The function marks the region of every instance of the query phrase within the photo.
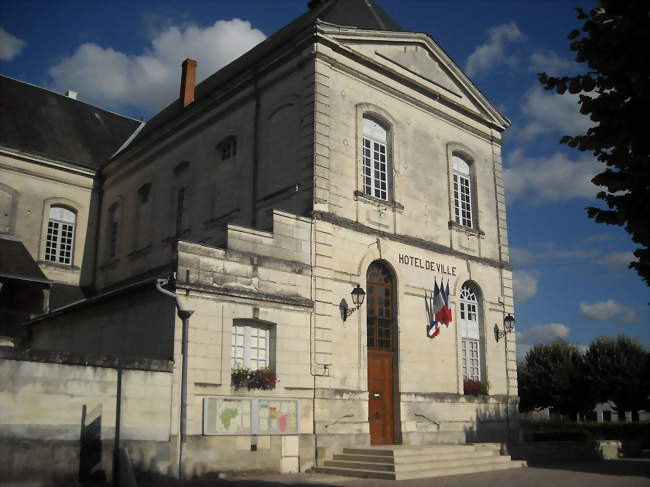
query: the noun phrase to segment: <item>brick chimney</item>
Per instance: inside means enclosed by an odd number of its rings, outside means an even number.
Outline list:
[[[182,108],[186,107],[194,101],[195,97],[195,87],[196,75],[197,61],[187,58],[182,65],[182,73],[180,91],[180,99]]]

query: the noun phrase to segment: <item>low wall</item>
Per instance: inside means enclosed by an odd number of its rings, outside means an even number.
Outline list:
[[[612,460],[622,456],[622,442],[613,440],[598,440],[594,441],[547,441],[512,443],[508,443],[508,452],[514,460],[526,460],[529,465],[541,465],[574,462],[606,460]]]
[[[0,347],[0,479],[19,482],[44,480],[76,482],[80,475],[110,478],[115,428],[118,372],[116,359],[109,357],[94,357],[42,351],[36,352]],[[131,360],[122,362],[122,407],[120,437],[130,450],[137,451],[137,459],[145,469],[156,469],[162,474],[168,474],[171,467],[170,457],[172,386],[173,362],[157,360]]]

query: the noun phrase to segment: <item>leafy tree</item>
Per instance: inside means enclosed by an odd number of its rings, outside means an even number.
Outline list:
[[[596,124],[583,135],[565,136],[560,141],[582,151],[591,151],[607,168],[592,179],[593,184],[604,188],[596,197],[605,202],[608,209],[589,207],[586,213],[597,222],[622,226],[641,247],[633,252],[638,260],[630,264],[650,286],[650,225],[647,218],[650,213],[650,138],[647,127],[648,110],[650,105],[650,17],[648,0],[599,0],[600,6],[588,14],[577,8],[578,19],[585,21],[581,31],[573,30],[568,36],[571,48],[576,54],[576,62],[587,64],[588,73],[575,76],[551,77],[544,73],[538,75],[541,83],[549,90],[554,89],[561,94],[567,92],[579,94],[580,113],[590,116]]]
[[[641,409],[646,408],[650,391],[650,376],[648,376],[648,367],[649,355],[638,341],[623,335],[619,335],[616,340],[609,337],[601,337],[593,340],[584,355],[584,363],[585,379],[592,396],[599,402],[611,401],[615,403],[618,412],[632,411],[634,416]]]
[[[551,408],[559,412],[575,417],[577,413],[592,410],[596,402],[589,394],[584,382],[584,366],[582,354],[575,346],[559,339],[550,344],[538,344],[527,352],[524,362],[518,365],[518,374],[520,405],[520,411],[528,411],[536,409]]]

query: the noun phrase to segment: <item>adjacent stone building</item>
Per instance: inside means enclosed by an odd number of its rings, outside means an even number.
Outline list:
[[[405,32],[371,0],[310,1],[311,10],[194,88],[195,62],[184,63],[180,98],[137,130],[98,172],[97,236],[83,265],[89,267],[89,297],[26,323],[32,348],[174,361],[169,441],[137,453],[143,465],[164,465],[172,474],[175,455],[194,474],[230,469],[268,468],[285,471],[306,470],[345,447],[390,444],[458,443],[504,439],[516,414],[515,343],[495,340],[493,327],[514,311],[501,160],[501,134],[510,124],[428,34]],[[431,306],[436,287],[447,291],[452,323],[431,329]],[[268,372],[254,388],[234,387],[242,368],[274,371],[278,381]],[[488,395],[465,395],[465,378],[481,384]],[[350,294],[358,285],[366,295],[358,310]]]

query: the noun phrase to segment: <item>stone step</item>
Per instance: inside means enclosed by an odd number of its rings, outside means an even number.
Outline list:
[[[501,456],[498,451],[495,451],[486,449],[484,450],[471,451],[443,450],[433,453],[429,452],[395,457],[394,460],[396,464],[401,464],[418,463],[434,461],[449,460],[468,458],[497,458]]]
[[[318,473],[332,474],[336,475],[357,477],[366,478],[373,478],[380,479],[395,480],[396,476],[394,472],[385,472],[373,470],[354,469],[335,467],[327,467],[324,466],[320,467],[315,467],[314,471]]]
[[[343,448],[343,454],[353,454],[373,456],[388,456],[393,457],[393,450],[391,449],[367,448],[368,449],[358,448]]]
[[[395,459],[391,456],[382,455],[376,456],[371,455],[341,454],[333,454],[333,460],[356,461],[360,462],[379,463],[386,463],[393,464]]]
[[[441,460],[429,462],[408,463],[402,464],[396,464],[394,470],[398,473],[418,471],[445,470],[452,468],[469,467],[477,467],[506,464],[510,463],[511,460],[509,456],[497,457],[468,457],[450,460]]]
[[[526,467],[526,462],[520,461],[512,461],[505,463],[494,463],[468,466],[449,468],[430,469],[404,472],[396,472],[395,480],[402,480],[424,478],[447,476],[466,474],[476,473]]]
[[[333,455],[333,460],[350,461],[369,463],[382,463],[393,462],[396,464],[403,464],[427,462],[442,460],[451,460],[470,457],[475,458],[496,457],[500,456],[498,450],[488,449],[484,449],[465,451],[467,450],[460,451],[454,450],[442,449],[435,452],[414,453],[410,455],[402,455],[395,457],[384,455],[359,455],[346,453]]]
[[[380,471],[395,472],[395,466],[392,462],[390,463],[384,463],[362,462],[346,460],[338,460],[327,460],[323,463],[325,467],[333,467],[355,469]]]

